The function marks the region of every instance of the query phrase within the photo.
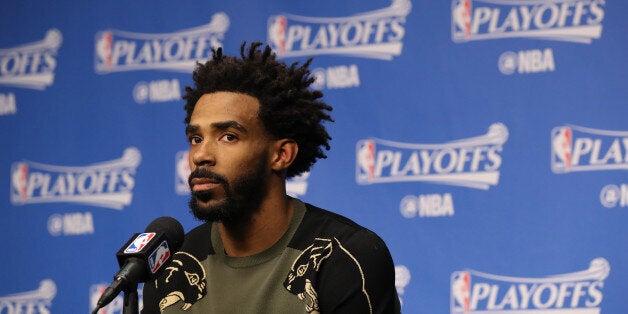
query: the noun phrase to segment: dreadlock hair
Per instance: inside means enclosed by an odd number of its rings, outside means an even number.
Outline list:
[[[320,158],[328,158],[321,148],[329,149],[330,136],[322,124],[323,120],[334,122],[328,113],[333,108],[319,100],[324,95],[320,91],[307,89],[315,80],[309,69],[312,58],[308,59],[301,67],[297,61],[288,67],[284,62],[278,61],[268,44],[263,51],[259,49],[262,43],[256,41],[250,45],[247,53],[245,53],[246,41],[241,46],[240,52],[241,58],[223,55],[222,48],[212,49],[212,58],[203,64],[197,62],[193,75],[195,87],[185,87],[186,94],[182,97],[187,101],[184,107],[186,111],[185,124],[189,124],[191,116],[197,102],[202,95],[220,91],[238,92],[257,98],[260,103],[260,107],[258,116],[268,133],[275,138],[290,138],[298,144],[298,153],[294,161],[285,174],[289,178],[310,170],[311,166]]]

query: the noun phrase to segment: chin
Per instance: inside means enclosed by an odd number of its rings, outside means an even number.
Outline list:
[[[206,222],[227,222],[236,219],[237,215],[237,210],[234,210],[233,206],[228,199],[219,200],[213,199],[206,199],[192,196],[189,203],[191,213],[193,214],[196,219]]]
[[[199,200],[196,196],[191,196],[189,203],[190,211],[194,217],[202,221],[216,221],[211,217],[213,216],[212,212],[215,211],[216,204],[216,200]]]

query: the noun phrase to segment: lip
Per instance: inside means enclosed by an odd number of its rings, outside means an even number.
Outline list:
[[[191,180],[192,190],[193,192],[210,190],[219,186],[220,184],[218,181],[206,178],[194,178]]]

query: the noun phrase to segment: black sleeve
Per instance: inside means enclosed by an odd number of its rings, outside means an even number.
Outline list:
[[[209,254],[214,254],[213,247],[211,247],[211,241],[207,241],[207,235],[211,234],[211,224],[204,224],[189,232],[186,236],[180,251],[175,253],[171,263],[165,267],[155,280],[145,284],[143,288],[143,305],[142,314],[160,314],[161,312],[159,305],[162,300],[173,292],[177,294],[184,303],[192,304],[202,298],[206,293],[205,280],[205,272],[200,261],[206,259]],[[192,277],[199,279],[193,282],[188,279]]]
[[[157,297],[157,291],[155,287],[156,281],[152,281],[144,284],[143,291],[143,307],[141,311],[142,314],[160,314],[160,310],[158,305],[160,298]]]
[[[395,273],[392,258],[383,240],[373,233],[367,230],[361,230],[350,237],[340,240],[335,238],[333,252],[327,261],[322,265],[318,280],[318,287],[321,313],[325,314],[332,313],[400,313],[400,305],[395,286]]]

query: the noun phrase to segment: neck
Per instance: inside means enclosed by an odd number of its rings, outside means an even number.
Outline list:
[[[269,248],[281,238],[288,228],[294,211],[294,207],[285,192],[275,197],[270,197],[265,199],[260,205],[259,211],[258,209],[248,222],[240,224],[231,224],[219,223],[218,228],[226,254],[230,256],[247,256],[259,253]]]

